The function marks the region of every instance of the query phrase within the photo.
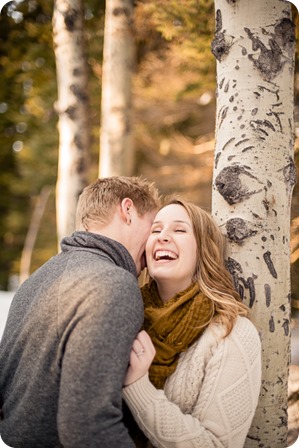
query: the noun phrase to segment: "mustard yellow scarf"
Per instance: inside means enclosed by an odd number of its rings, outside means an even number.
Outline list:
[[[158,389],[162,389],[168,376],[170,376],[176,368],[180,353],[188,349],[201,335],[211,319],[213,312],[213,306],[211,300],[201,293],[197,284],[192,285],[184,291],[177,294],[165,304],[162,301],[159,296],[156,283],[153,280],[150,284],[146,284],[141,290],[144,300],[145,312],[144,329],[148,332],[151,337],[156,350],[156,354],[149,371],[149,376],[151,381]]]

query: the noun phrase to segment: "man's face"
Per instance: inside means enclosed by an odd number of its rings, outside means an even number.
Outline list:
[[[142,269],[146,266],[145,255],[145,247],[151,228],[154,218],[156,214],[156,210],[147,213],[141,217],[135,211],[134,218],[130,227],[131,227],[130,246],[129,251],[133,257],[136,267],[138,275],[141,273]]]

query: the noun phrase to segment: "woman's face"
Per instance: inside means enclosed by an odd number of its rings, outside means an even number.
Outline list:
[[[188,215],[184,207],[178,204],[170,204],[161,209],[157,214],[151,228],[151,232],[146,245],[146,250],[147,266],[151,277],[156,280],[158,287],[160,283],[171,285],[173,290],[175,286],[175,292],[179,292],[187,288],[191,283],[195,271],[197,259],[197,247],[191,220]]]

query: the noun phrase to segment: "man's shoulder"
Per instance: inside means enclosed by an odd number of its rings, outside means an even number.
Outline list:
[[[64,274],[74,275],[74,271],[79,277],[84,275],[93,276],[104,278],[106,276],[110,277],[123,278],[130,282],[138,283],[136,277],[124,266],[115,263],[110,257],[103,253],[87,251],[83,249],[84,250],[78,250],[73,253],[67,253],[63,255],[64,260],[60,259],[60,264],[63,263],[65,268],[64,269]]]

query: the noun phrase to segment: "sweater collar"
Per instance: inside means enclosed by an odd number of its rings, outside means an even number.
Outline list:
[[[62,252],[68,252],[74,250],[88,250],[89,252],[98,253],[99,255],[103,255],[110,259],[118,266],[130,272],[137,278],[136,266],[132,257],[128,250],[120,243],[107,237],[94,233],[82,231],[76,231],[71,236],[63,238],[61,242],[61,246]]]

